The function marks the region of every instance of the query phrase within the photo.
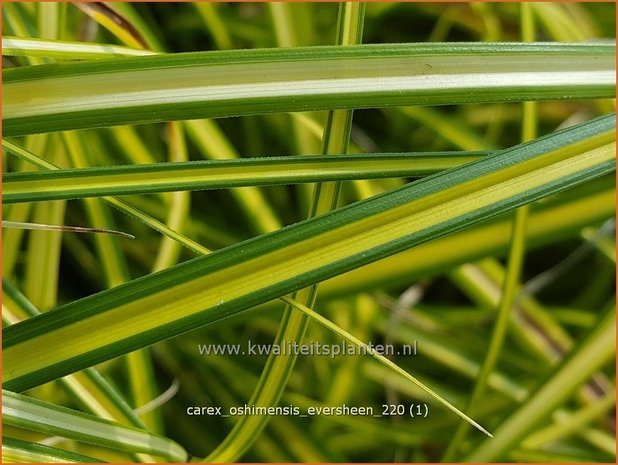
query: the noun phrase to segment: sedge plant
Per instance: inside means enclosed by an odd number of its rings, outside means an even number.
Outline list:
[[[3,365],[3,460],[9,462],[457,462],[615,462],[615,352],[615,6],[611,3],[123,3],[17,3],[3,3]]]

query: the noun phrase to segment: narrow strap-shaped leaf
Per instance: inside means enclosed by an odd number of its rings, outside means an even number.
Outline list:
[[[90,457],[72,452],[59,449],[41,444],[29,442],[21,440],[2,436],[2,459],[3,463],[103,463],[103,461]]]
[[[9,221],[2,220],[2,227],[30,230],[36,230],[57,231],[81,233],[103,233],[115,235],[127,238],[134,239],[133,235],[119,231],[109,229],[82,227],[62,225],[51,225],[36,223],[28,223]]]
[[[6,70],[3,74],[3,132],[5,137],[50,131],[174,120],[236,116],[275,112],[384,107],[394,105],[476,103],[485,102],[579,98],[610,98],[615,96],[615,46],[611,44],[576,44],[482,43],[430,44],[366,45],[244,50],[186,53],[34,66]]]
[[[186,190],[199,190],[245,186],[286,184],[389,177],[421,177],[476,160],[488,154],[484,152],[443,152],[439,153],[372,154],[312,157],[301,156],[287,157],[250,158],[230,160],[214,160],[155,164],[149,165],[133,165],[38,172],[9,173],[3,176],[3,203],[26,202],[114,195],[137,194]]]
[[[307,315],[320,324],[361,349],[361,352],[371,356],[380,363],[409,381],[427,393],[441,404],[490,437],[493,435],[471,418],[466,415],[446,400],[416,378],[408,373],[389,359],[382,355],[374,348],[365,343],[313,310],[287,297],[282,297],[282,299]]]
[[[114,197],[104,197],[105,201],[129,216],[142,222],[146,225],[166,236],[171,238],[181,243],[191,250],[198,254],[208,253],[210,251],[196,242],[178,233],[159,221],[127,203]],[[2,140],[2,146],[14,154],[43,170],[60,170],[59,167],[32,153],[20,146],[7,140]]]
[[[188,455],[179,444],[167,438],[149,433],[147,431],[125,426],[74,410],[48,403],[19,394],[3,390],[2,420],[4,424],[52,435],[64,437],[87,443],[108,447],[118,450],[129,452],[142,452],[162,457],[170,460],[184,462]]]
[[[482,160],[434,175],[390,192],[351,205],[266,235],[255,238],[63,306],[42,315],[8,327],[3,338],[4,349],[3,380],[5,389],[23,390],[69,373],[230,316],[246,309],[459,229],[615,170],[615,113],[497,153]]]
[[[121,394],[92,366],[83,371],[57,380],[74,392],[77,397],[84,407],[97,416],[110,419],[142,429],[147,429]],[[9,308],[9,303],[22,313],[23,318],[32,318],[42,313],[3,276],[2,281],[3,303],[3,315],[5,311],[5,305]]]
[[[472,227],[412,248],[403,252],[351,271],[321,283],[321,297],[331,299],[353,292],[361,292],[381,288],[393,289],[428,276],[434,276],[455,266],[474,261],[495,254],[502,256],[506,254],[511,224],[509,216],[505,215],[499,219],[482,223]],[[604,180],[594,182],[600,188],[588,193],[584,185],[579,192],[579,197],[565,196],[556,197],[554,201],[533,204],[526,234],[527,246],[535,250],[549,242],[563,240],[567,237],[577,237],[581,229],[587,226],[596,225],[614,215],[616,193],[611,176],[607,176]]]
[[[109,58],[113,56],[135,56],[152,55],[154,52],[109,44],[96,44],[84,42],[78,42],[29,38],[14,37],[10,36],[2,36],[2,56],[11,56],[48,57],[59,59],[96,59]]]

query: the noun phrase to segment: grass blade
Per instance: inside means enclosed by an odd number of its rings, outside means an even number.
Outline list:
[[[124,232],[108,229],[98,228],[82,227],[62,225],[51,225],[35,223],[29,223],[9,221],[2,221],[2,227],[32,230],[38,230],[57,231],[81,233],[104,233],[116,235],[131,239],[136,238],[132,235]]]
[[[282,297],[286,302],[304,313],[323,326],[362,349],[380,363],[402,376],[427,393],[444,406],[488,436],[493,437],[488,431],[475,421],[466,415],[450,403],[428,387],[387,358],[381,355],[374,349],[338,326],[334,324],[313,310],[287,297]]]
[[[109,44],[96,44],[84,42],[77,42],[16,37],[8,36],[2,36],[2,56],[16,56],[41,57],[70,60],[94,59],[98,59],[122,56],[138,56],[151,55],[154,53],[145,50],[135,49]]]
[[[606,44],[462,44],[417,44],[371,45],[225,51],[163,55],[8,69],[3,74],[3,128],[5,137],[50,131],[186,119],[224,117],[277,112],[384,107],[393,105],[474,103],[522,100],[553,99],[610,98],[615,96],[615,46]]]
[[[248,158],[229,160],[216,160],[105,167],[37,172],[7,173],[3,178],[3,203],[26,202],[99,196],[138,194],[186,190],[198,190],[247,186],[287,184],[390,177],[421,177],[477,160],[488,154],[488,152],[444,152],[440,153],[371,154],[312,157],[304,156],[286,157]]]
[[[44,402],[15,393],[3,390],[2,396],[3,400],[2,410],[3,424],[52,435],[57,435],[88,443],[109,447],[118,450],[132,452],[142,452],[162,457],[170,460],[183,462],[187,459],[187,454],[180,445],[167,438],[151,434],[145,431],[125,426],[73,410]]]
[[[3,436],[2,441],[2,459],[4,463],[102,463],[102,461],[94,458],[44,445]]]
[[[209,250],[197,243],[171,229],[166,225],[155,219],[129,204],[121,200],[114,197],[104,197],[105,202],[113,206],[129,216],[138,220],[162,234],[175,240],[199,255],[209,253]],[[2,145],[6,150],[44,170],[60,170],[59,167],[34,154],[14,143],[3,139]]]
[[[615,170],[615,115],[609,115],[500,152],[483,160],[435,175],[409,185],[267,235],[244,242],[69,304],[40,316],[8,327],[3,338],[4,355],[3,380],[6,389],[22,390],[82,368],[232,315],[251,307],[443,235]]]

